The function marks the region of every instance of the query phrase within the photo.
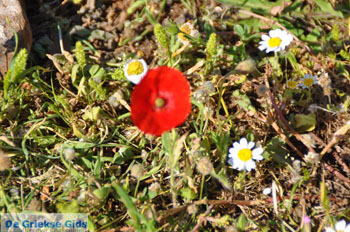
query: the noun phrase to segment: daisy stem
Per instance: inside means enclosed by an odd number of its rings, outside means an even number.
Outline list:
[[[277,52],[274,52],[275,61],[274,66],[274,70],[277,74],[278,68],[278,59]]]
[[[202,196],[204,187],[205,175],[202,175],[201,183],[200,196],[199,200],[202,200]]]

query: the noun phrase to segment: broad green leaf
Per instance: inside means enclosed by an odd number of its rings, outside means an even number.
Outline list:
[[[197,198],[197,194],[190,188],[187,187],[182,189],[181,188],[180,193],[182,197],[187,199],[188,200],[193,200]]]
[[[301,133],[301,132],[305,132],[314,130],[316,126],[316,115],[313,113],[311,113],[306,115],[304,114],[297,114],[295,115],[293,123],[296,130]]]
[[[245,231],[246,225],[247,225],[247,221],[243,213],[239,216],[237,224],[237,228],[241,231]]]
[[[257,112],[254,106],[252,104],[248,96],[239,90],[235,90],[232,95],[232,99],[239,105],[239,107],[248,112],[249,111]]]
[[[288,149],[286,147],[284,140],[283,140],[278,136],[276,136],[270,140],[264,148],[263,158],[267,159],[270,157],[274,158],[272,159],[279,163],[285,165],[288,161],[287,156],[288,158],[289,153]]]
[[[99,200],[103,202],[104,201],[106,200],[108,196],[111,191],[111,186],[104,186],[100,188],[93,191],[93,193]]]
[[[75,199],[71,201],[66,203],[57,203],[56,206],[57,211],[61,213],[79,213],[79,205],[77,201]]]

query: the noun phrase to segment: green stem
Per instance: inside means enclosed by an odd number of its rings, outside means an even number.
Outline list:
[[[199,200],[202,200],[202,196],[204,187],[205,175],[202,175],[201,183],[200,196]]]
[[[171,168],[171,180],[170,178],[171,184],[170,182],[171,186],[171,190],[172,196],[173,207],[176,207],[177,204],[176,199],[175,183],[175,179],[174,172],[175,167],[173,165]]]
[[[141,181],[137,180],[137,184],[134,192],[134,197],[136,198],[139,186],[140,182]]]

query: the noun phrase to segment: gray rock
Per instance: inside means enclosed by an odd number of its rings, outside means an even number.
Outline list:
[[[14,53],[15,48],[16,44],[14,30],[18,36],[18,49],[25,48],[29,51],[31,49],[32,41],[32,34],[30,26],[24,8],[24,4],[19,0],[0,0],[0,74],[5,75],[7,71]]]

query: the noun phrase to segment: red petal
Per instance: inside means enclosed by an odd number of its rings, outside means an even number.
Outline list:
[[[131,98],[131,117],[134,124],[141,130],[146,133],[159,136],[164,132],[169,130],[181,124],[185,121],[191,110],[190,93],[190,86],[185,76],[178,70],[164,66],[149,70],[146,76],[142,79],[140,83],[134,87]],[[164,99],[166,103],[164,107],[159,109],[154,107],[154,100],[159,97]]]

